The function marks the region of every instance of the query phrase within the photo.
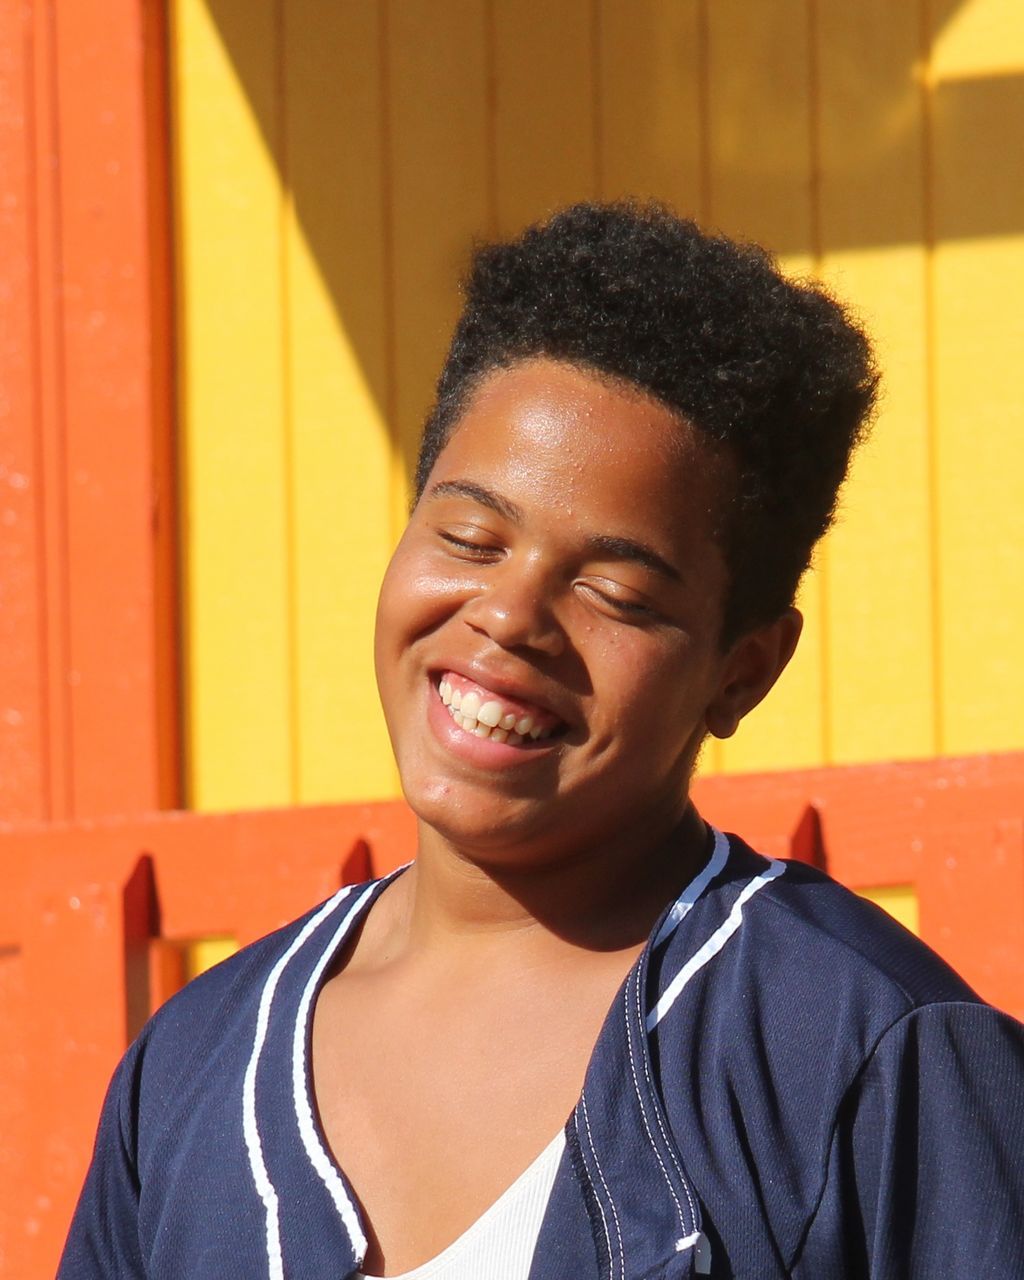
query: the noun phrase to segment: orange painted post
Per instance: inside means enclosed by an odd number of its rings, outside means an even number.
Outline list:
[[[154,146],[148,118],[166,113],[158,74],[165,52],[146,25],[144,0],[94,0],[57,8],[53,66],[60,89],[59,123],[67,517],[67,607],[71,697],[72,804],[76,815],[128,812],[173,804],[175,794],[160,795],[161,753],[174,750],[160,716],[167,711],[160,688],[170,673],[158,669],[157,658],[166,651],[159,633],[175,620],[160,615],[156,593],[159,559],[167,554],[173,529],[169,493],[154,492],[170,431],[167,326],[166,227],[155,221],[150,187],[165,191],[166,146]]]
[[[48,812],[50,788],[47,765],[47,716],[39,639],[44,625],[42,569],[39,540],[41,511],[38,487],[37,426],[39,406],[37,351],[32,339],[36,323],[35,266],[36,215],[34,195],[33,102],[33,65],[22,53],[32,36],[32,15],[25,5],[0,5],[0,170],[4,195],[0,202],[0,653],[0,814],[12,820],[39,819]]]
[[[0,156],[5,166],[5,231],[0,256],[0,294],[4,301],[4,387],[0,404],[0,530],[13,536],[0,561],[5,651],[3,696],[0,700],[0,821],[138,811],[174,804],[177,798],[176,680],[174,670],[173,505],[170,501],[171,426],[165,108],[162,81],[165,52],[154,5],[141,0],[84,0],[71,6],[37,3],[4,6],[0,36],[6,95],[0,113]]]
[[[119,851],[84,863],[52,849],[46,857],[33,857],[22,899],[25,976],[33,1008],[24,1032],[30,1065],[28,1109],[31,1131],[21,1135],[23,1181],[13,1196],[23,1204],[19,1221],[11,1225],[10,1249],[21,1264],[8,1268],[9,1274],[31,1276],[53,1274],[54,1244],[64,1231],[82,1169],[83,1137],[95,1125],[97,1096],[102,1096],[103,1082],[125,1039],[125,925],[122,891],[132,869],[132,854]],[[57,1107],[62,1115],[60,1124],[47,1123],[45,1116]]]

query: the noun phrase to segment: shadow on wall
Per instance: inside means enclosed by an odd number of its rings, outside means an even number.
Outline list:
[[[1024,132],[1024,75],[938,79],[926,93],[922,87],[920,7],[836,20],[831,6],[810,6],[806,0],[763,0],[754,32],[743,5],[702,1],[670,6],[567,0],[555,16],[534,2],[460,0],[441,6],[413,3],[352,6],[325,22],[323,8],[310,0],[265,0],[267,22],[254,24],[251,0],[206,0],[246,93],[353,353],[408,465],[456,306],[454,287],[471,235],[508,231],[568,199],[630,192],[655,195],[725,231],[764,239],[780,254],[797,255],[1019,232],[1023,227],[1024,153],[1009,141]],[[938,34],[955,18],[963,0],[931,0],[929,22]],[[920,198],[906,200],[908,166],[920,174]],[[265,38],[269,23],[276,36],[271,75]]]

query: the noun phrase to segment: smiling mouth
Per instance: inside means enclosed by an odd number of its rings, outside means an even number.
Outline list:
[[[527,709],[479,686],[473,686],[454,673],[445,672],[437,685],[439,697],[455,724],[462,730],[479,738],[514,746],[531,746],[564,731],[565,725],[551,714],[539,708]]]

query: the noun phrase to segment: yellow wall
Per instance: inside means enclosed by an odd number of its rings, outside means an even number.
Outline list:
[[[370,645],[375,588],[407,503],[406,473],[457,302],[454,284],[472,236],[509,232],[571,198],[653,193],[711,226],[766,242],[793,272],[818,272],[853,302],[876,336],[886,379],[883,411],[846,494],[842,515],[801,592],[808,623],[799,655],[776,692],[729,743],[708,748],[705,769],[755,769],[1024,748],[1024,556],[1024,434],[1016,368],[1024,340],[1024,7],[1016,0],[684,0],[405,0],[172,0],[183,458],[188,773],[192,805],[218,808],[394,795],[396,783],[373,688]]]

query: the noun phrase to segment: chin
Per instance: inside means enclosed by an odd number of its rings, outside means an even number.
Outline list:
[[[549,810],[542,813],[534,805],[519,803],[509,797],[502,802],[492,794],[473,794],[473,788],[463,788],[450,779],[434,777],[427,785],[405,787],[405,796],[418,821],[461,855],[478,864],[509,868],[535,862],[559,847],[558,830],[560,825]]]

